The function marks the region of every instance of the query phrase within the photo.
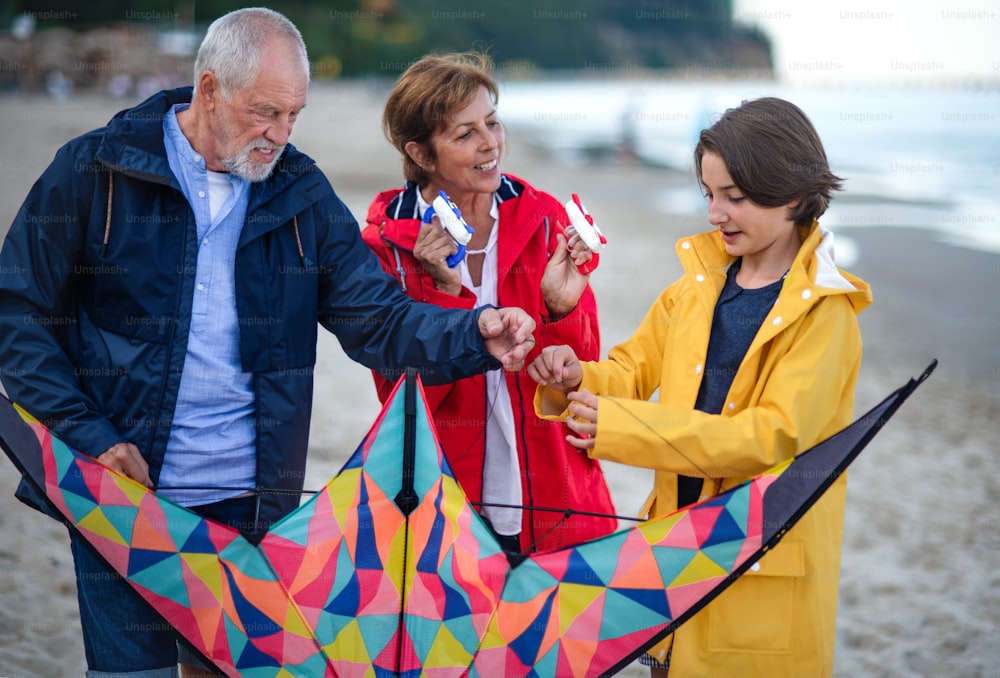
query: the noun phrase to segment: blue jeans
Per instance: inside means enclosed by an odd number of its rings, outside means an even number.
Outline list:
[[[178,661],[209,670],[213,669],[194,654],[167,623],[142,600],[120,576],[96,557],[74,530],[70,530],[72,552],[76,569],[78,598],[89,678],[176,678]],[[190,508],[197,513],[237,528],[246,535],[250,534],[249,526],[253,525],[256,497],[241,497]]]

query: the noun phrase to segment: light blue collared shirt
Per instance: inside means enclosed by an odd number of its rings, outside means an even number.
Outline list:
[[[253,375],[242,371],[239,349],[239,321],[235,301],[235,253],[248,208],[250,182],[227,174],[232,191],[215,192],[224,198],[213,219],[210,204],[211,188],[204,158],[195,152],[180,128],[175,114],[189,105],[179,103],[164,117],[164,140],[169,165],[194,213],[199,241],[194,295],[187,349],[171,432],[159,478],[160,494],[183,505],[199,505],[237,496],[256,485],[256,429]],[[232,489],[174,490],[170,487],[236,488]]]

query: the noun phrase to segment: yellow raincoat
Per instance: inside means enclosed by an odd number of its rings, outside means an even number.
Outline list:
[[[677,474],[704,478],[702,498],[729,488],[805,450],[849,424],[853,416],[853,395],[863,350],[856,315],[871,303],[870,286],[833,265],[833,236],[815,223],[802,231],[803,243],[774,305],[758,331],[734,379],[720,416],[693,410],[701,381],[716,302],[733,258],[727,254],[717,230],[682,239],[676,246],[685,274],[661,294],[631,338],[610,350],[607,361],[583,363],[582,387],[599,396],[598,431],[591,457],[655,469],[654,489],[641,512],[642,517],[663,515],[677,509]],[[670,674],[686,678],[705,676],[811,677],[832,675],[835,624],[846,480],[843,475],[773,550],[739,580],[649,653],[662,662],[672,644]],[[566,405],[562,393],[539,387],[535,400],[538,413]],[[659,387],[659,402],[648,401]]]

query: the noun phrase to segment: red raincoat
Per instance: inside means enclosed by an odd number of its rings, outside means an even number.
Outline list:
[[[520,545],[525,552],[557,548],[605,534],[618,527],[615,518],[563,514],[566,508],[613,515],[614,508],[599,462],[566,444],[564,424],[539,420],[534,411],[535,384],[524,370],[505,373],[515,421],[524,505],[558,511],[524,510]],[[564,208],[555,198],[510,175],[505,175],[499,191],[498,254],[498,306],[520,306],[536,320],[536,346],[527,363],[545,346],[563,344],[572,346],[581,360],[599,360],[599,333],[595,296],[588,286],[575,309],[562,319],[550,320],[539,284],[548,258],[557,245],[556,235],[569,223]],[[474,308],[476,295],[466,288],[458,297],[437,291],[432,278],[411,254],[421,225],[415,210],[416,186],[410,185],[380,193],[371,204],[362,237],[379,258],[385,270],[400,280],[404,291],[413,299],[449,308]],[[446,385],[424,388],[446,457],[455,475],[472,503],[481,501],[486,422],[495,395],[486,394],[485,377],[478,375]],[[384,402],[394,384],[375,372],[374,376],[380,399]]]

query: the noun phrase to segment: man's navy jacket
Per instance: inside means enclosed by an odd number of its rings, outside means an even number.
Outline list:
[[[168,165],[163,138],[162,118],[172,104],[190,101],[190,87],[159,93],[137,106],[119,113],[106,126],[68,142],[34,185],[12,225],[0,255],[0,375],[10,398],[51,428],[54,434],[76,449],[96,457],[120,441],[134,442],[148,463],[154,485],[161,468],[177,398],[190,323],[198,246],[194,216]],[[357,223],[312,159],[288,145],[269,180],[252,185],[247,215],[235,256],[235,287],[243,371],[252,372],[257,408],[257,488],[300,490],[303,482],[310,422],[318,323],[334,333],[350,358],[392,377],[408,366],[419,367],[425,383],[443,383],[500,366],[483,346],[477,324],[478,313],[458,312],[412,302],[386,274],[361,238]],[[260,519],[266,525],[298,505],[296,494],[263,494]],[[18,496],[32,504],[40,505],[23,483]]]

